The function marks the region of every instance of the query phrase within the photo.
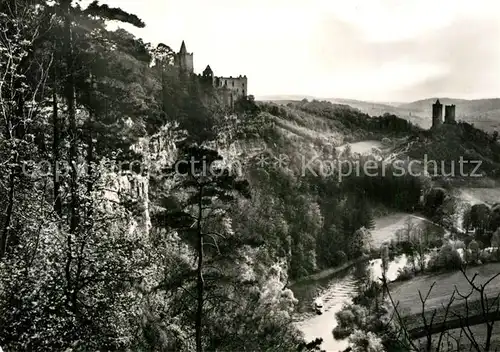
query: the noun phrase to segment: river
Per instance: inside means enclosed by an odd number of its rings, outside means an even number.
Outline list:
[[[336,324],[335,314],[346,304],[350,302],[352,296],[357,294],[360,283],[364,283],[368,280],[379,280],[382,274],[380,258],[367,262],[361,262],[332,276],[317,280],[310,280],[294,284],[291,288],[295,296],[299,301],[296,322],[297,326],[304,334],[307,341],[311,341],[318,337],[323,338],[322,348],[328,352],[342,351],[348,347],[348,342],[344,340],[334,340],[332,331]],[[377,247],[395,237],[397,230],[408,226],[408,222],[418,225],[429,220],[412,214],[400,212],[388,215],[375,220],[375,228],[372,232],[372,244]],[[387,277],[390,281],[396,279],[399,269],[404,267],[407,262],[405,255],[395,258],[389,264]],[[317,315],[313,310],[313,300],[319,296],[324,304],[324,311],[323,315]]]
[[[381,260],[377,259],[369,262],[360,263],[328,278],[295,284],[291,287],[295,296],[299,301],[297,321],[297,326],[304,334],[307,342],[319,337],[323,338],[322,348],[328,352],[342,351],[349,346],[346,340],[334,340],[332,331],[336,324],[335,313],[342,309],[343,305],[350,302],[352,296],[356,294],[360,283],[365,282],[369,278],[376,280],[381,277]],[[376,226],[372,233],[374,245],[379,245],[393,237],[397,229],[404,227],[409,218],[417,224],[427,220],[407,213],[396,213],[376,220]],[[389,280],[394,280],[399,269],[406,265],[406,257],[402,256],[390,262],[387,276]],[[314,313],[312,305],[315,297],[320,297],[324,304],[324,312],[321,316]]]
[[[373,280],[377,280],[381,277],[382,271],[380,258],[366,263],[360,263],[349,269],[330,278],[295,285],[292,289],[299,302],[298,312],[300,317],[296,323],[298,328],[303,332],[307,342],[319,337],[323,338],[323,343],[321,347],[328,352],[342,351],[348,347],[348,342],[345,340],[334,340],[332,331],[336,324],[335,313],[342,309],[343,305],[351,302],[351,297],[357,293],[359,284],[365,282],[369,278]],[[404,267],[407,261],[405,256],[401,256],[390,262],[387,277],[390,281],[396,278],[399,268]],[[323,300],[324,306],[324,312],[321,316],[314,313],[312,304],[315,297],[319,297]]]

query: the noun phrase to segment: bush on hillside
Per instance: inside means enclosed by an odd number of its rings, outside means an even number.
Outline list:
[[[463,261],[461,256],[457,249],[453,248],[452,244],[444,244],[437,253],[432,253],[428,265],[428,270],[433,272],[444,270],[457,270],[461,268]]]
[[[472,240],[469,244],[466,253],[466,259],[468,263],[475,263],[479,260],[480,248],[479,244],[476,240]]]

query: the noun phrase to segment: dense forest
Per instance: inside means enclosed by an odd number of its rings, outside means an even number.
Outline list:
[[[296,301],[287,283],[358,257],[370,249],[370,233],[376,212],[389,209],[412,211],[421,206],[420,195],[430,187],[426,178],[354,175],[341,180],[334,176],[343,170],[332,170],[329,176],[299,173],[304,155],[325,160],[354,160],[349,148],[338,154],[334,146],[358,140],[419,134],[421,130],[392,114],[373,118],[347,106],[315,101],[282,106],[255,102],[251,96],[241,99],[232,110],[223,104],[215,91],[173,66],[174,53],[166,43],[153,47],[122,29],[108,30],[105,22],[113,20],[144,28],[145,24],[133,14],[94,2],[85,9],[69,0],[18,0],[0,4],[0,111],[2,118],[0,144],[0,313],[0,345],[8,351],[74,350],[145,351],[300,351],[315,350],[317,342],[307,343],[291,322]],[[430,198],[427,205],[441,215],[445,200]],[[287,168],[263,160],[274,160],[287,154]],[[329,130],[330,141],[312,132]]]

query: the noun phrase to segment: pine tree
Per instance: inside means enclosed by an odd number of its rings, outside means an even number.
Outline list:
[[[230,170],[217,165],[222,159],[216,151],[202,147],[192,146],[186,148],[184,152],[170,171],[177,180],[175,188],[182,191],[184,200],[180,202],[174,211],[168,210],[158,216],[162,218],[166,227],[179,231],[184,239],[188,242],[195,251],[197,260],[195,298],[196,296],[195,327],[197,352],[203,352],[203,332],[205,303],[207,298],[205,273],[208,269],[204,267],[207,261],[213,261],[214,257],[234,251],[238,244],[238,239],[231,235],[230,230],[223,225],[227,219],[227,212],[238,196],[250,197],[248,181],[244,180],[238,180],[236,176],[231,174]]]

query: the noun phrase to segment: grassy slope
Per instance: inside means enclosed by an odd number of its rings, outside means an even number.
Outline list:
[[[369,102],[349,99],[333,99],[328,99],[330,102],[342,104],[346,104],[360,110],[361,112],[369,114],[371,116],[380,116],[387,113],[396,115],[424,128],[430,127],[430,120],[426,117],[427,115],[423,112],[415,109],[380,103]]]
[[[270,103],[269,106],[280,106],[280,113],[267,112],[268,117],[273,120],[276,125],[281,131],[284,137],[297,140],[308,143],[325,144],[336,147],[340,146],[348,142],[353,142],[362,141],[368,139],[370,135],[369,131],[357,129],[353,126],[348,126],[339,116],[346,113],[358,118],[366,118],[363,114],[348,106],[344,105],[331,105],[331,114],[328,118],[305,110],[300,108],[300,102],[296,102],[288,101],[286,105]]]
[[[424,326],[421,314],[422,308],[419,290],[424,298],[431,286],[435,282],[435,284],[426,302],[425,309],[427,322],[433,320],[434,324],[439,324],[445,317],[445,308],[456,285],[460,294],[467,295],[470,291],[470,286],[460,272],[428,276],[418,277],[406,282],[395,284],[391,291],[394,300],[399,303],[400,311],[405,318],[406,327],[410,330]],[[467,270],[470,280],[477,272],[477,276],[474,282],[478,285],[483,284],[500,271],[500,263],[492,263]],[[454,311],[463,316],[466,311],[465,301],[455,294],[455,299],[448,314],[447,321],[456,319],[452,312]],[[468,304],[469,316],[481,315],[482,310],[478,294],[474,293],[470,298]],[[485,293],[491,302],[500,292],[500,278],[497,277],[488,284]],[[471,327],[477,342],[483,343],[486,335],[486,326],[482,324]],[[497,323],[492,336],[493,347],[500,347],[500,325]],[[461,348],[470,347],[470,342],[463,336],[460,342]],[[455,338],[459,337],[461,329],[449,330]],[[436,344],[440,334],[435,334],[433,338]],[[433,318],[434,310],[438,311]],[[425,342],[425,339],[419,339],[420,342]]]
[[[396,232],[401,229],[407,227],[407,222],[409,221],[416,226],[429,221],[426,219],[409,214],[405,213],[394,213],[387,216],[376,219],[375,224],[375,228],[372,232],[373,246],[380,247],[384,242],[388,242],[392,239],[396,238]]]
[[[462,188],[458,190],[460,198],[466,201],[471,205],[484,203],[491,206],[497,203],[500,203],[500,188]]]
[[[419,276],[409,281],[394,284],[391,291],[395,301],[398,302],[404,314],[417,314],[421,312],[421,305],[419,295],[419,289],[424,297],[433,283],[436,282],[430,294],[426,304],[426,310],[437,308],[441,308],[443,304],[447,304],[456,285],[460,293],[464,294],[470,292],[470,287],[461,272],[454,272],[435,275]],[[469,268],[467,273],[470,278],[476,273],[478,274],[474,282],[478,284],[482,284],[500,271],[500,263],[492,263],[476,267]],[[496,277],[488,286],[486,291],[489,297],[498,294],[500,290],[500,277]],[[464,302],[457,301],[453,304],[459,304]]]

